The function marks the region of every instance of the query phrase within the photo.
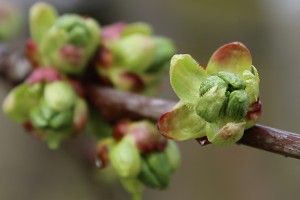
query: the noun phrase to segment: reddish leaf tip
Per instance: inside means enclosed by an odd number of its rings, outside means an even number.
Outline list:
[[[243,54],[249,56],[252,61],[252,57],[248,48],[243,44],[239,42],[231,42],[233,43],[229,43],[222,46],[216,51],[215,56],[215,61],[217,62],[221,62],[225,60],[229,59],[239,52],[243,52]]]
[[[167,134],[169,132],[173,129],[172,128],[168,122],[167,118],[168,118],[171,113],[172,115],[172,112],[167,112],[160,116],[159,121],[158,119],[158,123],[157,125],[158,129],[162,135],[168,139],[174,140],[176,139]]]

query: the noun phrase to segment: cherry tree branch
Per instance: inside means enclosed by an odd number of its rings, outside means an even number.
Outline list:
[[[149,119],[153,121],[157,121],[161,115],[170,110],[175,104],[175,102],[142,96],[135,94],[123,92],[112,89],[93,86],[88,87],[89,98],[99,110],[105,118],[114,121],[122,118],[141,119]],[[237,144],[241,144],[268,151],[286,156],[300,159],[300,134],[293,133],[258,124],[250,129],[246,130],[244,136]],[[199,141],[200,145],[206,145],[208,143],[206,138],[200,138]]]
[[[89,85],[85,88],[87,93],[90,103],[94,104],[101,114],[108,120],[113,122],[123,118],[138,119],[148,119],[156,122],[162,114],[169,111],[175,104],[175,102],[153,98],[151,98],[135,94],[118,91],[110,88],[106,88],[95,85]],[[260,149],[290,157],[300,159],[300,134],[293,133],[262,125],[256,125],[245,132],[244,137],[237,143]],[[15,85],[25,79],[31,68],[29,63],[22,52],[16,51],[15,49],[11,49],[4,45],[0,45],[0,74],[1,78],[11,85]],[[198,139],[200,145],[206,145],[209,143],[206,137]]]

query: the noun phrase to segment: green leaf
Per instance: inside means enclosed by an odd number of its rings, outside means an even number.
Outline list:
[[[202,118],[198,116],[194,110],[192,110],[187,106],[179,102],[179,104],[170,111],[161,116],[158,122],[158,127],[160,132],[166,137],[170,139],[177,140],[185,140],[189,139],[202,137],[206,135],[206,124],[207,124]]]
[[[190,104],[192,105],[196,103],[199,96],[199,88],[202,80],[207,77],[207,74],[190,55],[186,54],[178,54],[173,56],[171,60],[170,73],[170,79],[171,85],[174,91],[180,99],[181,100],[186,104]]]
[[[48,32],[51,27],[55,22],[57,18],[57,13],[56,9],[52,6],[48,4],[43,2],[40,2],[33,5],[30,10],[30,27],[31,37],[39,44],[44,35]]]
[[[227,145],[236,143],[236,142],[242,138],[244,131],[246,122],[236,123],[231,123],[231,122],[224,125],[216,124],[210,124],[209,128],[207,132],[207,137],[210,142],[217,145]]]
[[[259,96],[259,82],[260,82],[257,70],[253,65],[252,67],[253,73],[249,71],[244,71],[242,78],[244,80],[246,87],[245,89],[248,94],[249,98],[249,100],[250,104],[251,104],[257,101]]]
[[[246,46],[239,42],[234,42],[222,46],[218,49],[216,50],[212,56],[209,61],[206,69],[208,73],[215,74],[219,72],[220,71],[226,71],[235,73],[239,75],[243,75],[241,74],[246,70],[251,70],[252,58],[250,53]]]
[[[42,85],[40,84],[28,84],[24,83],[14,88],[9,94],[6,98],[3,103],[3,109],[4,113],[8,115],[10,117],[18,122],[22,123],[29,119],[29,114],[33,107],[37,105],[39,102],[40,98],[42,94]]]

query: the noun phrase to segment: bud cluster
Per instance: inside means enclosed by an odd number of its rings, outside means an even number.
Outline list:
[[[27,53],[35,65],[42,66],[52,67],[56,68],[62,72],[68,74],[78,74],[83,73],[89,61],[95,52],[100,43],[100,25],[93,19],[84,17],[74,14],[65,14],[59,17],[55,8],[45,3],[37,3],[30,9],[30,29],[32,38],[27,46]]]
[[[249,100],[247,92],[245,90],[245,84],[243,80],[233,73],[221,71],[217,76],[211,76],[205,79],[201,84],[199,89],[200,95],[199,101],[196,106],[196,113],[205,120],[210,123],[215,123],[221,120],[225,121],[235,121],[237,122],[242,121],[246,114],[249,106]]]
[[[146,121],[133,122],[126,120],[122,120],[115,125],[114,130],[113,137],[109,139],[101,140],[98,146],[98,157],[102,164],[102,167],[107,167],[111,165],[117,174],[122,180],[134,180],[146,186],[153,188],[162,189],[168,186],[171,174],[176,170],[180,162],[180,157],[177,145],[172,141],[168,141],[160,135],[155,125],[150,122]]]
[[[174,45],[171,40],[160,36],[154,36],[152,29],[148,24],[138,22],[130,24],[122,23],[118,23],[104,27],[102,30],[102,45],[97,60],[98,72],[103,79],[115,88],[122,90],[142,93],[145,94],[150,94],[155,91],[159,82],[167,68],[169,59],[171,58],[175,51]]]
[[[173,56],[171,61],[170,76],[171,85],[181,101],[171,111],[161,116],[158,125],[160,132],[168,138],[178,140],[184,140],[205,137],[212,143],[220,145],[232,144],[236,142],[243,136],[244,130],[254,125],[258,119],[261,113],[261,104],[259,100],[259,77],[256,69],[252,64],[252,59],[249,50],[242,44],[238,42],[233,42],[220,47],[212,56],[207,67],[200,66],[191,56],[186,54]]]
[[[38,68],[31,73],[25,82],[13,89],[7,97],[3,105],[4,112],[12,118],[30,128],[34,135],[34,136],[47,142],[50,148],[54,149],[58,147],[62,140],[70,137],[71,135],[81,131],[85,126],[87,119],[87,106],[84,99],[79,96],[68,80],[63,78],[56,69],[46,68]]]

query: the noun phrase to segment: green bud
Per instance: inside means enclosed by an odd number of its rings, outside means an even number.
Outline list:
[[[40,50],[42,60],[42,64],[53,67],[57,68],[62,71],[66,73],[75,74],[81,73],[85,68],[88,63],[90,58],[95,52],[100,42],[100,28],[98,24],[94,19],[88,18],[84,18],[80,16],[73,14],[67,14],[58,18],[55,22],[43,37],[38,45]]]
[[[55,22],[57,18],[57,13],[56,9],[52,6],[46,3],[42,2],[38,2],[31,7],[29,16],[30,18],[30,27],[31,37],[38,43],[40,43],[45,34],[48,32],[51,27]]]
[[[151,187],[156,188],[163,189],[167,187],[168,187],[169,182],[172,169],[169,161],[167,156],[165,152],[160,152],[158,153],[152,153],[144,157],[145,163],[143,163],[142,169],[140,174],[139,176],[139,180],[143,182],[145,184]]]
[[[55,115],[51,120],[49,124],[50,128],[56,130],[54,129],[59,129],[65,126],[70,126],[72,121],[73,116],[73,112],[70,110],[65,110],[67,111],[60,112]]]
[[[4,113],[5,113],[13,119],[17,121],[22,123],[28,120],[30,111],[33,107],[37,105],[42,94],[42,85],[40,84],[26,84],[26,83],[18,86],[11,91],[4,101],[3,105],[3,109]]]
[[[33,108],[30,113],[30,120],[32,124],[35,128],[42,129],[47,127],[48,125],[48,120],[45,118],[41,112],[41,111],[38,106],[34,108]]]
[[[217,85],[215,85],[215,86],[208,90],[204,95],[200,97],[196,106],[196,113],[207,122],[213,123],[218,121],[225,104],[226,104],[227,100],[227,96],[226,87]]]
[[[66,110],[72,107],[74,104],[76,100],[76,95],[74,89],[66,82],[62,81],[58,81],[56,82],[50,83],[46,85],[44,91],[44,95],[45,103],[52,109],[56,111],[61,111]]]
[[[150,67],[147,70],[147,72],[155,72],[166,66],[170,66],[165,64],[168,63],[174,54],[175,52],[175,48],[174,43],[170,39],[163,37],[154,37],[155,48],[154,53],[154,57],[153,62],[152,62]]]
[[[168,138],[175,140],[183,140],[206,136],[210,142],[221,145],[234,143],[242,137],[245,128],[250,128],[258,119],[261,113],[261,103],[259,100],[259,78],[256,68],[252,66],[252,58],[248,49],[242,44],[238,42],[234,42],[222,46],[213,54],[206,68],[200,67],[198,63],[188,55],[176,55],[171,59],[170,76],[170,81],[173,89],[181,101],[170,111],[161,116],[158,123],[159,131]]]
[[[73,115],[73,111],[72,109],[68,109],[63,111],[58,112],[50,108],[43,99],[42,99],[38,105],[33,109],[31,110],[30,115],[30,120],[34,127],[38,129],[49,130],[60,130],[67,127],[70,128],[72,123]]]
[[[152,188],[161,188],[161,185],[159,181],[155,175],[152,171],[150,167],[146,161],[147,160],[142,159],[141,166],[141,171],[138,177],[139,180],[145,185]]]
[[[154,48],[155,48],[153,39],[149,37],[142,35],[138,34],[134,34],[120,39],[117,43],[112,46],[113,49],[112,49],[115,53],[119,62],[120,66],[122,66],[131,72],[136,72],[136,73],[145,71],[150,65],[153,59],[154,55]]]
[[[226,114],[225,114],[227,119],[232,120],[236,122],[243,120],[247,112],[249,105],[249,100],[247,92],[244,90],[236,90],[230,93],[228,104],[226,108]]]
[[[231,91],[235,89],[236,90],[241,89],[245,89],[245,85],[242,79],[238,76],[233,73],[229,72],[222,71],[218,73],[218,76],[223,79],[223,80],[229,84],[229,87],[233,87],[228,89]]]
[[[120,177],[125,178],[134,178],[139,174],[141,166],[141,159],[138,151],[136,147],[129,141],[125,139],[122,139],[117,145],[113,147],[109,155],[111,163],[116,172]]]
[[[180,150],[179,149],[177,145],[174,141],[170,140],[168,140],[168,144],[165,151],[167,156],[170,163],[170,165],[173,173],[177,168],[178,168],[181,162]]]
[[[137,23],[132,23],[128,25],[122,30],[121,37],[124,37],[135,34],[139,34],[143,35],[148,36],[152,35],[153,31],[151,26],[145,23],[141,22],[135,22]]]
[[[202,96],[211,89],[216,86],[218,87],[215,89],[219,90],[217,89],[227,88],[227,84],[224,80],[217,76],[211,76],[207,78],[201,83],[199,90],[200,96],[200,97]]]

